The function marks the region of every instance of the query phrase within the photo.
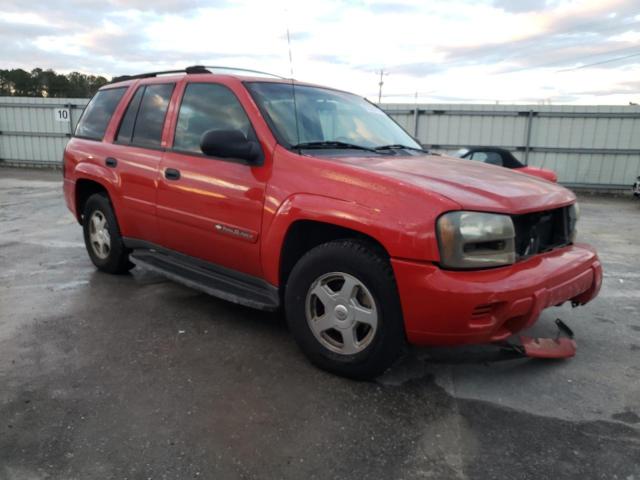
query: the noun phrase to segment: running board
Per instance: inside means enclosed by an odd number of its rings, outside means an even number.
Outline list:
[[[133,251],[130,258],[136,265],[158,273],[178,283],[228,301],[261,310],[273,311],[279,309],[279,294],[277,288],[260,279],[242,274],[238,274],[184,255],[171,252],[160,251],[153,249],[142,249]]]

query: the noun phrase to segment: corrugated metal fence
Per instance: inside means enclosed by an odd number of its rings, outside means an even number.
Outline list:
[[[86,104],[89,99],[38,98],[20,97],[0,97],[0,163],[15,165],[61,165],[63,150]]]
[[[434,150],[453,151],[463,146],[478,145],[499,146],[513,151],[520,160],[531,165],[547,167],[557,171],[560,182],[571,185],[613,189],[627,188],[636,176],[640,175],[640,106],[528,106],[506,105],[406,104],[382,104],[383,108],[424,145]],[[59,99],[8,97],[0,97],[0,163],[15,165],[60,165],[64,147],[88,99]]]
[[[628,188],[640,173],[640,106],[534,106],[512,105],[402,104],[383,104],[384,109],[428,148],[450,152],[464,146],[499,146],[512,151],[522,162],[555,170],[558,174],[560,182],[568,185],[611,189]]]

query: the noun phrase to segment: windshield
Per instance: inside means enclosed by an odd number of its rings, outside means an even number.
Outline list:
[[[338,143],[348,144],[371,148],[392,145],[418,149],[422,148],[406,132],[381,110],[364,99],[355,95],[323,88],[295,85],[295,103],[298,119],[297,126],[294,111],[293,85],[284,83],[255,82],[246,84],[254,98],[264,112],[269,116],[276,135],[290,146],[308,144],[314,142],[334,142],[334,148],[342,148]]]

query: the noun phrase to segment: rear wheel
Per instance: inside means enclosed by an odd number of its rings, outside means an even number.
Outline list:
[[[341,240],[327,243],[316,247],[301,258],[292,271],[287,284],[285,295],[285,305],[289,327],[302,350],[314,364],[329,371],[353,378],[365,379],[377,376],[385,370],[398,358],[405,344],[402,315],[395,282],[388,260],[381,255],[357,240]]]
[[[134,266],[129,260],[129,252],[124,245],[113,209],[107,196],[103,194],[93,194],[86,202],[83,214],[83,226],[85,245],[90,258],[97,268],[108,273],[120,274],[128,271]]]

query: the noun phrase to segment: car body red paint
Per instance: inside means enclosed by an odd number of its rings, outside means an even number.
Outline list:
[[[561,186],[531,176],[475,162],[439,156],[371,156],[355,154],[337,158],[301,154],[281,146],[242,81],[265,81],[261,78],[203,74],[130,80],[103,88],[128,87],[111,118],[102,141],[73,137],[66,148],[64,190],[67,205],[78,219],[77,196],[79,182],[92,181],[102,185],[109,195],[123,236],[144,240],[261,279],[281,289],[281,259],[285,237],[296,221],[313,221],[348,228],[376,240],[388,253],[398,287],[408,342],[425,345],[475,343],[501,340],[533,324],[543,309],[567,301],[585,304],[597,295],[602,279],[602,268],[593,248],[575,243],[498,268],[467,271],[445,270],[439,266],[440,257],[435,227],[438,217],[448,211],[468,210],[516,215],[568,206],[576,201],[573,193]],[[263,165],[255,166],[178,153],[171,149],[181,97],[188,82],[217,83],[226,86],[236,95],[252,123],[264,155]],[[137,85],[176,82],[163,128],[161,149],[148,149],[116,144],[114,139],[121,119]],[[168,167],[181,170],[180,182],[168,182],[163,174]],[[106,157],[118,158],[117,169],[104,166]],[[243,232],[242,238],[231,233],[234,229]],[[221,225],[217,233],[213,225]]]
[[[515,171],[526,174],[538,177],[548,181],[556,183],[558,179],[557,174],[553,170],[541,168],[540,167],[524,166],[524,167],[512,169]]]

